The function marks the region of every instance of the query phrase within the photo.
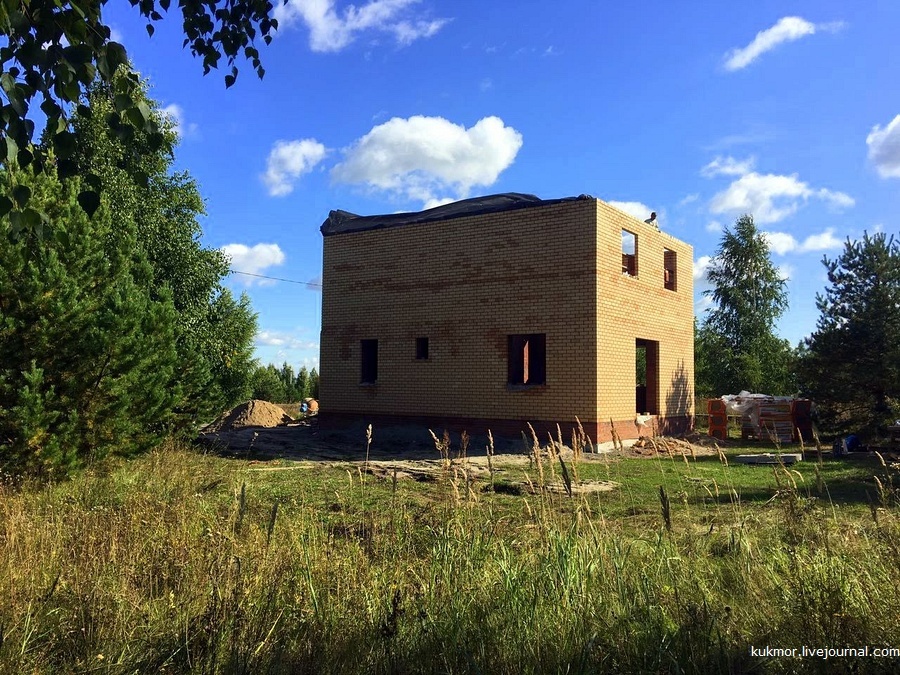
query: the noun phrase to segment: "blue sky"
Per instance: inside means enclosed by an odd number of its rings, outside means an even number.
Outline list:
[[[322,240],[318,228],[332,208],[367,214],[414,210],[461,198],[506,191],[532,193],[547,199],[588,193],[644,218],[657,210],[663,230],[694,245],[697,313],[704,311],[705,268],[717,247],[722,227],[749,211],[769,237],[773,260],[787,277],[791,306],[778,328],[794,344],[816,327],[815,295],[826,286],[822,255],[837,256],[846,238],[880,230],[897,233],[900,208],[900,57],[895,47],[900,3],[890,1],[832,2],[584,2],[433,0],[363,0],[354,6],[340,0],[293,0],[277,11],[282,23],[271,46],[259,46],[267,76],[260,82],[246,63],[233,88],[225,91],[222,72],[203,77],[201,63],[184,50],[176,8],[149,39],[137,13],[125,3],[110,3],[105,17],[143,75],[151,79],[151,95],[177,119],[182,135],[176,162],[198,180],[209,211],[203,222],[205,244],[226,249],[236,270],[303,282],[299,284],[231,274],[228,286],[248,293],[259,316],[257,355],[263,363],[318,366]]]

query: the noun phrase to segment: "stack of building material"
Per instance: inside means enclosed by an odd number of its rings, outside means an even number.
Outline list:
[[[722,399],[709,399],[707,406],[709,425],[709,436],[725,440],[728,434],[727,429],[727,413],[725,403]]]
[[[782,443],[792,443],[794,432],[791,400],[772,400],[770,401],[761,401],[759,405],[759,425],[760,429],[757,438],[773,440]]]

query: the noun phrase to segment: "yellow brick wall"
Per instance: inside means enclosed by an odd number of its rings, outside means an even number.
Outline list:
[[[692,248],[666,235],[649,233],[649,227],[596,200],[577,200],[492,214],[328,236],[324,240],[320,402],[323,412],[495,419],[608,421],[610,414],[618,420],[634,418],[634,337],[660,340],[660,372],[662,395],[680,362],[692,390],[693,380],[692,288]],[[546,386],[518,389],[507,386],[507,334],[546,333]],[[624,222],[631,231],[639,230],[639,276],[635,279],[622,279],[620,229]],[[374,385],[359,385],[361,339],[378,339],[378,382]],[[662,247],[678,252],[678,293],[662,289]],[[429,360],[415,359],[415,338],[429,337]],[[620,357],[625,365],[610,367]]]
[[[635,414],[635,340],[639,338],[659,342],[657,410],[662,417],[693,416],[693,267],[691,246],[598,200],[597,205],[597,292],[598,320],[597,344],[598,364],[598,406],[602,414],[601,421],[634,419]],[[621,262],[623,229],[637,235],[637,276],[623,275]],[[676,292],[664,288],[664,249],[675,251],[677,259]]]

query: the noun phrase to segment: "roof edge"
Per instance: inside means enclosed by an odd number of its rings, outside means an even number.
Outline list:
[[[576,197],[571,197],[543,200],[534,195],[521,193],[502,193],[461,200],[418,212],[365,216],[361,216],[342,210],[332,210],[321,226],[320,231],[324,237],[340,234],[448,220],[465,217],[545,206],[559,203],[582,200],[593,200],[592,196],[583,194]]]

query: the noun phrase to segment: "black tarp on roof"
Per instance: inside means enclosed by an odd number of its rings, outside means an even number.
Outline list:
[[[594,199],[588,195],[548,200],[543,200],[533,195],[518,193],[505,193],[467,199],[418,212],[365,216],[360,216],[343,210],[332,210],[320,229],[324,236],[446,220],[463,217],[542,206],[575,200]]]

